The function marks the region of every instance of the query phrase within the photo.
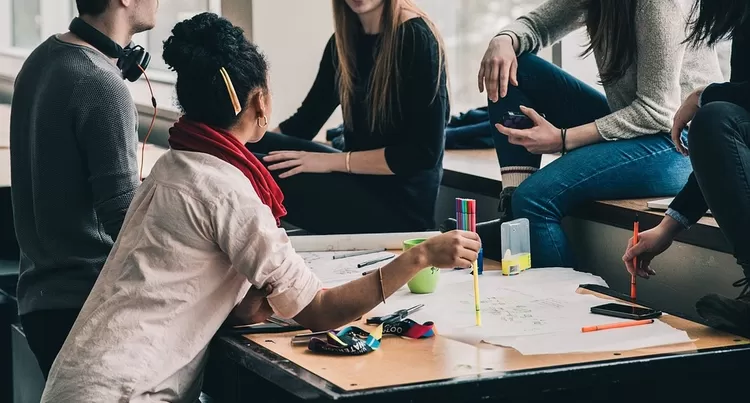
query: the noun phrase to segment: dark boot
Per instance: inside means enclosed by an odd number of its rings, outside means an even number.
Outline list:
[[[746,337],[750,337],[750,278],[745,278],[734,283],[734,287],[745,287],[736,299],[732,299],[716,294],[710,294],[703,297],[696,303],[696,309],[699,315],[707,321],[710,326],[735,334]]]
[[[477,224],[477,233],[482,240],[483,252],[484,257],[494,260],[500,261],[502,257],[501,238],[501,223],[513,220],[512,215],[511,203],[514,187],[509,187],[503,189],[500,195],[500,201],[498,210],[500,218],[493,220]],[[444,221],[438,229],[442,232],[448,232],[457,229],[457,221],[453,217]]]

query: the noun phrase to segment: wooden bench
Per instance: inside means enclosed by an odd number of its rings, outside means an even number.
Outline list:
[[[444,160],[444,174],[442,184],[448,187],[481,195],[496,198],[502,188],[499,167],[494,149],[484,150],[447,150]],[[664,216],[664,212],[652,210],[647,207],[647,202],[655,199],[643,199],[599,201],[586,205],[574,211],[573,216],[580,219],[592,221],[620,228],[632,230],[635,214],[639,215],[642,230],[651,228],[658,224]],[[689,244],[727,253],[732,253],[716,222],[713,217],[704,217],[689,230],[682,233],[676,240]],[[543,167],[557,157],[545,155],[542,163]]]

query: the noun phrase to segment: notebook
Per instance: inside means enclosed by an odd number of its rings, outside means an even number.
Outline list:
[[[673,198],[667,198],[663,199],[655,200],[647,202],[647,207],[654,210],[666,211],[673,200]],[[711,214],[710,210],[706,213],[709,215]]]

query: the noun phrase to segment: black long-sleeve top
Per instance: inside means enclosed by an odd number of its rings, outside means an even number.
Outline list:
[[[750,111],[750,21],[745,23],[736,30],[733,40],[731,58],[731,73],[730,82],[710,84],[701,94],[701,105],[716,101],[724,101],[736,104]],[[694,174],[691,174],[686,185],[670,205],[670,209],[678,214],[669,214],[685,225],[691,225],[698,221],[708,210],[707,204]]]
[[[356,37],[355,91],[352,103],[351,120],[344,131],[345,151],[364,151],[384,148],[386,161],[394,176],[361,175],[369,186],[398,212],[406,215],[409,230],[434,229],[435,204],[442,175],[442,162],[444,151],[444,130],[449,118],[449,109],[445,67],[439,65],[439,43],[423,19],[415,18],[401,24],[398,29],[403,38],[399,66],[399,96],[401,113],[394,116],[394,123],[387,128],[373,132],[368,120],[369,105],[367,101],[368,86],[376,55],[379,50],[379,35],[370,35],[360,32]],[[314,84],[300,107],[294,115],[279,125],[281,130],[285,134],[312,140],[340,103],[337,81],[337,52],[334,36],[326,46]]]

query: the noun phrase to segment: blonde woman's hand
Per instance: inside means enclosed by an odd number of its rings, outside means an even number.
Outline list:
[[[329,173],[335,171],[345,171],[345,153],[319,153],[300,151],[275,151],[264,157],[264,161],[269,164],[268,169],[272,171],[287,170],[279,175],[280,178],[287,178],[302,173]]]

